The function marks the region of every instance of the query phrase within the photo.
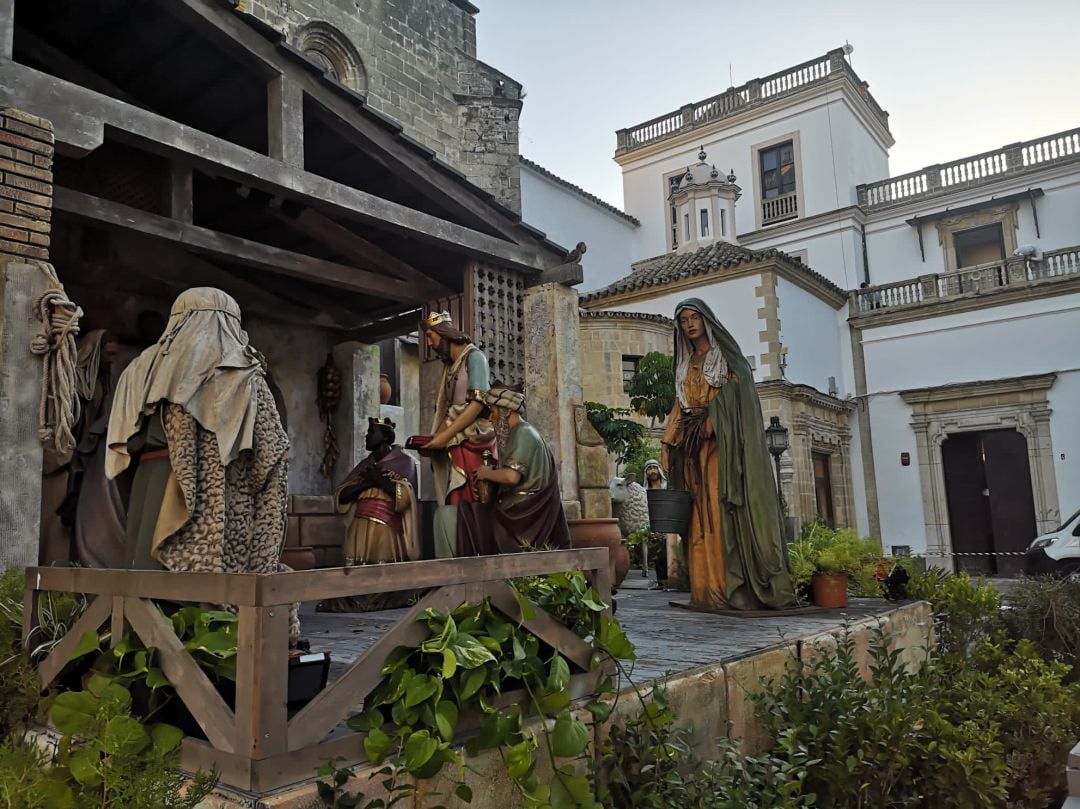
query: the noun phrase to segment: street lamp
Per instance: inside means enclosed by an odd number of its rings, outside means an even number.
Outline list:
[[[786,506],[782,490],[780,474],[780,458],[789,448],[789,430],[780,424],[779,416],[771,416],[769,426],[765,429],[768,449],[773,456],[776,470],[776,485],[782,513],[786,512]]]

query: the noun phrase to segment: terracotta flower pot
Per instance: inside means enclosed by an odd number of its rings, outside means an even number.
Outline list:
[[[607,547],[609,550],[609,561],[613,586],[618,587],[625,578],[630,567],[629,552],[622,540],[618,520],[613,518],[603,518],[599,519],[588,519],[568,520],[572,548]]]
[[[392,396],[392,386],[388,375],[384,374],[380,374],[380,387],[379,385],[380,401],[381,404],[388,404]]]
[[[847,590],[848,574],[844,573],[836,574],[827,574],[815,573],[812,578],[812,585],[813,601],[815,605],[826,609],[841,608],[847,605]]]
[[[296,571],[313,569],[315,567],[316,559],[313,548],[308,547],[285,547],[280,555],[281,562]]]

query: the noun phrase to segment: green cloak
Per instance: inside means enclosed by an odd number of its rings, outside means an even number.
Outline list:
[[[754,384],[752,371],[735,339],[716,319],[710,308],[701,299],[691,298],[679,303],[675,310],[675,361],[678,366],[679,336],[677,319],[680,309],[690,308],[701,315],[736,379],[727,381],[709,407],[709,415],[717,441],[722,512],[727,601],[733,609],[781,609],[793,606],[795,601],[782,525],[782,516],[771,459],[766,443],[761,408]],[[685,489],[681,448],[670,449],[670,488]]]

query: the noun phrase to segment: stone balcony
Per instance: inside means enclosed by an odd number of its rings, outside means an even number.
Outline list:
[[[753,79],[738,87],[733,87],[720,94],[696,103],[688,104],[675,111],[634,126],[617,131],[616,158],[650,144],[656,143],[753,109],[757,109],[804,91],[831,82],[848,81],[866,105],[870,114],[888,131],[888,116],[869,92],[867,83],[861,80],[847,62],[842,49],[835,49],[825,55],[765,77]]]
[[[1064,282],[1080,282],[1080,245],[1044,253],[1040,260],[1014,256],[1002,261],[968,267],[949,273],[929,274],[903,281],[856,290],[849,293],[849,310],[851,317],[872,318],[896,313],[919,314],[919,310],[937,304],[953,301],[966,304],[962,308],[1004,302],[1003,293],[1012,292],[1014,296],[1022,290],[1044,291],[1039,288]]]
[[[1005,179],[1038,171],[1057,164],[1080,161],[1080,128],[1028,141],[1015,143],[996,150],[963,158],[944,164],[933,165],[917,171],[873,183],[856,186],[859,204],[866,212],[874,212],[975,187],[982,186]]]

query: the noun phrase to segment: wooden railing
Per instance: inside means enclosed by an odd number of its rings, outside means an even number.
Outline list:
[[[1017,143],[992,151],[959,159],[946,164],[929,166],[921,170],[857,187],[859,204],[866,210],[876,210],[961,189],[987,184],[1006,176],[1020,175],[1055,164],[1080,160],[1080,128],[1029,141]]]
[[[850,80],[875,117],[888,131],[888,113],[883,110],[868,92],[866,84],[859,79],[845,59],[842,49],[835,49],[825,55],[764,77],[751,80],[744,84],[699,102],[685,105],[681,109],[657,117],[637,125],[617,131],[617,155],[629,152],[686,130],[690,130],[770,102],[774,100],[842,76]]]
[[[53,683],[70,659],[81,637],[109,622],[114,645],[129,627],[146,646],[158,649],[162,671],[208,739],[185,738],[180,762],[186,770],[219,768],[223,785],[260,792],[309,778],[326,757],[341,757],[351,764],[364,762],[363,735],[340,728],[380,681],[385,659],[397,646],[416,646],[428,636],[426,626],[417,620],[427,608],[452,610],[464,603],[490,598],[492,606],[559,651],[577,669],[568,686],[575,697],[584,697],[594,689],[600,673],[590,670],[593,647],[539,608],[534,619],[523,620],[508,579],[570,571],[584,571],[606,603],[610,603],[611,575],[605,547],[351,567],[267,575],[105,570],[84,568],[29,568],[24,607],[24,638],[33,630],[39,595],[48,591],[81,593],[94,597],[85,612],[38,669],[43,689]],[[398,622],[354,661],[346,671],[290,719],[287,709],[289,605],[299,602],[406,590],[428,591]],[[155,604],[156,600],[234,605],[238,613],[236,704],[230,706],[177,637],[170,621]],[[505,702],[525,697],[513,693],[502,695]]]
[[[896,310],[964,296],[984,294],[1042,283],[1080,274],[1080,245],[1046,253],[1038,260],[1017,256],[1001,261],[974,266],[948,273],[925,275],[915,278],[854,291],[850,294],[850,310],[853,315],[865,315]]]

